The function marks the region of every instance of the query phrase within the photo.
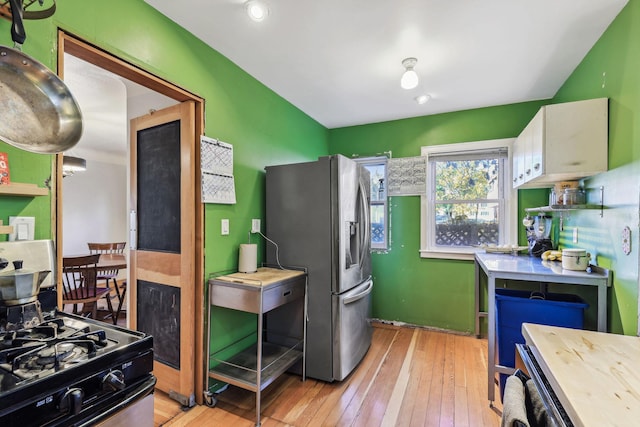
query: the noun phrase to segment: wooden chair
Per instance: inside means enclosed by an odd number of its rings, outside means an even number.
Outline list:
[[[119,269],[99,269],[97,279],[99,281],[104,280],[108,289],[112,281],[118,302],[118,305],[113,317],[113,324],[117,324],[117,321],[121,313],[126,296],[127,284],[126,279],[118,283],[117,277],[119,273]],[[89,242],[88,247],[91,254],[106,255],[118,254],[123,256],[126,242],[101,243]]]
[[[109,311],[113,316],[113,307],[111,303],[109,287],[102,288],[97,285],[97,263],[99,259],[99,255],[88,255],[90,256],[67,257],[63,258],[63,305],[73,304],[73,313],[91,317],[97,320],[97,301],[102,298],[106,298]],[[77,305],[82,305],[80,311]]]

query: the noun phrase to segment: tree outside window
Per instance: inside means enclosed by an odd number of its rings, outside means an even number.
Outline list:
[[[498,187],[500,162],[496,157],[470,160],[449,160],[435,161],[435,199],[434,203],[435,217],[435,246],[472,246],[484,243],[492,243],[497,244],[499,240],[499,218],[500,204]]]

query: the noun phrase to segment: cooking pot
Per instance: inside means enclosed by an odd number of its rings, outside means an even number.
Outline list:
[[[49,270],[34,271],[19,269],[6,272],[0,272],[0,300],[7,306],[22,304],[36,301],[40,289],[40,285],[50,272]]]
[[[562,249],[562,268],[568,270],[581,271],[585,271],[589,266],[590,254],[583,249]]]
[[[21,52],[20,47],[26,38],[23,23],[23,9],[22,0],[10,0],[12,20],[11,33],[15,48],[0,46],[0,113],[0,140],[23,150],[38,153],[52,154],[68,150],[78,142],[82,133],[82,118],[79,106],[67,87],[53,72],[39,62]]]

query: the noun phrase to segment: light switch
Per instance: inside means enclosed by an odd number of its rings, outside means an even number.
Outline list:
[[[35,217],[10,216],[9,219],[9,225],[13,226],[13,232],[9,236],[9,241],[13,241],[34,240]]]
[[[229,235],[229,219],[222,219],[221,222],[221,235]]]

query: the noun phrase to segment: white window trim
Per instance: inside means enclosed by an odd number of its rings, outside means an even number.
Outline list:
[[[509,244],[517,242],[517,190],[513,188],[511,184],[512,154],[515,138],[500,139],[430,146],[421,147],[421,155],[426,157],[427,165],[429,161],[429,156],[438,153],[454,153],[464,151],[496,149],[506,147],[508,151],[504,188],[505,194],[505,212],[508,220],[504,226],[504,237],[508,235],[508,239],[500,244]],[[421,196],[420,229],[421,229],[420,254],[422,258],[473,260],[475,251],[473,248],[451,248],[446,250],[430,248],[428,244],[428,232],[434,228],[434,218],[427,217],[428,203],[428,193],[431,187],[429,174],[427,174],[426,189],[427,193]]]

